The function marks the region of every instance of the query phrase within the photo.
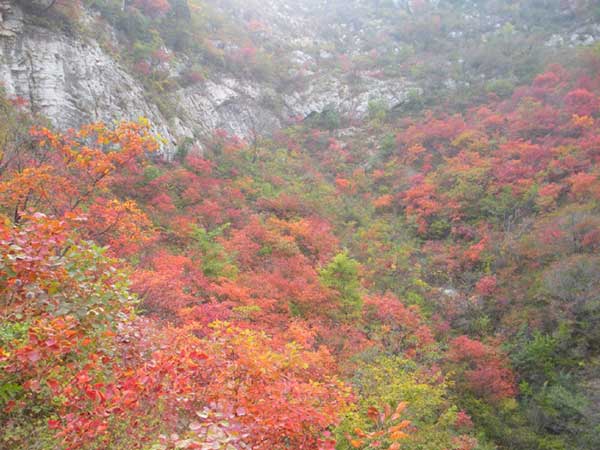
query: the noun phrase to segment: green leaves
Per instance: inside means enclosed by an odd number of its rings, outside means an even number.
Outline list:
[[[338,293],[340,304],[340,312],[343,320],[350,320],[359,316],[363,305],[359,275],[359,263],[355,260],[351,258],[344,252],[335,256],[332,261],[319,272],[321,282],[327,287],[332,289]]]
[[[22,386],[16,383],[12,382],[8,382],[0,384],[0,405],[3,407],[6,403],[19,397],[23,390]]]
[[[229,222],[209,231],[201,227],[193,227],[192,236],[200,252],[201,267],[205,276],[216,278],[220,277],[233,278],[237,275],[237,269],[234,264],[234,258],[232,254],[226,252],[223,246],[217,241],[230,226]]]

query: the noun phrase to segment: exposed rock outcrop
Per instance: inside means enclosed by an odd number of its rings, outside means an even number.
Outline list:
[[[13,31],[1,33],[0,44],[0,80],[9,96],[20,96],[27,101],[34,112],[48,116],[60,128],[75,127],[86,122],[102,120],[110,122],[121,119],[134,120],[141,116],[148,117],[160,133],[171,142],[175,142],[175,138],[155,105],[145,100],[142,87],[95,43],[76,39],[63,33],[25,23],[21,8],[4,1],[5,20],[0,23],[0,29]]]
[[[22,31],[23,25],[23,15],[21,9],[13,6],[11,1],[7,0],[0,0],[0,38],[12,38]]]
[[[281,126],[290,118],[305,117],[314,112],[320,112],[326,107],[334,107],[342,113],[360,117],[367,113],[370,98],[377,98],[392,107],[404,99],[410,86],[403,80],[383,81],[363,76],[351,83],[331,75],[311,74],[302,88],[281,96],[269,84],[229,76],[217,77],[170,94],[170,102],[176,105],[175,117],[166,118],[152,101],[146,98],[143,86],[122,67],[93,40],[71,36],[59,30],[51,30],[27,22],[27,16],[15,1],[0,0],[0,80],[9,95],[21,97],[28,101],[33,111],[46,115],[60,128],[74,127],[89,121],[135,120],[140,116],[147,117],[166,141],[165,152],[173,152],[177,142],[184,138],[196,141],[220,128],[241,137],[247,137],[257,132],[266,133]]]

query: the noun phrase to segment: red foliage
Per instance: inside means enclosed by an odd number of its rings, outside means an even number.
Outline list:
[[[175,315],[179,309],[201,302],[203,294],[208,286],[208,282],[202,272],[198,261],[194,261],[185,256],[171,254],[163,250],[154,255],[147,264],[147,268],[141,268],[135,272],[132,278],[133,283],[132,288],[143,299],[145,304],[151,311],[160,315],[168,314]]]
[[[570,176],[567,180],[571,187],[571,195],[575,198],[581,200],[588,200],[593,197],[600,198],[600,187],[598,175],[590,173],[579,172]]]
[[[169,0],[133,0],[133,6],[137,7],[146,14],[152,17],[156,17],[161,16],[165,14],[171,9],[171,5]]]
[[[600,109],[600,99],[595,95],[586,89],[580,88],[568,93],[565,97],[565,103],[568,109],[571,113],[583,116],[591,116],[596,114]]]
[[[454,424],[456,428],[463,429],[470,429],[474,426],[470,416],[464,411],[462,411],[462,410],[458,412],[456,420]]]
[[[142,75],[147,76],[151,75],[152,71],[152,67],[149,62],[144,60],[139,60],[141,61],[136,62],[134,66],[134,70],[138,73]]]
[[[487,296],[493,294],[497,287],[497,281],[496,277],[492,275],[493,276],[485,276],[480,279],[477,283],[475,287],[476,292],[480,295]]]
[[[184,81],[188,84],[197,84],[202,82],[205,81],[205,77],[203,73],[197,70],[186,70],[182,75]]]
[[[438,373],[435,332],[446,336],[454,323],[478,307],[492,314],[519,290],[505,281],[526,263],[539,264],[576,252],[594,252],[600,248],[600,224],[595,212],[599,189],[600,140],[596,132],[600,105],[593,78],[571,82],[566,71],[556,66],[504,101],[491,100],[488,105],[451,116],[428,113],[420,120],[405,120],[396,137],[397,150],[369,176],[363,168],[362,147],[332,138],[329,132],[314,130],[303,140],[293,131],[275,136],[285,158],[326,197],[301,196],[302,184],[289,185],[283,172],[271,169],[282,162],[248,149],[243,141],[220,129],[204,151],[191,153],[183,162],[152,162],[144,157],[158,147],[146,124],[122,124],[113,131],[98,123],[59,136],[46,129],[32,129],[33,150],[23,151],[2,165],[0,185],[0,287],[2,318],[26,317],[29,328],[21,339],[0,350],[0,364],[26,391],[21,403],[39,397],[53,406],[48,425],[68,448],[123,448],[116,426],[144,430],[136,444],[142,447],[168,429],[162,443],[176,447],[184,437],[197,446],[215,423],[234,431],[250,448],[332,448],[335,444],[325,432],[336,423],[351,399],[347,387],[335,377],[341,371],[353,372],[353,356],[367,348],[402,355],[424,365],[423,373]],[[498,344],[460,336],[450,340],[445,365],[456,375],[456,387],[493,403],[516,395],[515,376]],[[362,309],[352,323],[339,323],[337,293],[323,284],[321,270],[340,250],[341,241],[372,271],[360,288]],[[392,211],[402,211],[424,240],[404,239],[402,225],[396,228]],[[428,308],[427,315],[390,294],[362,294],[380,281],[383,288],[405,293],[410,302]],[[159,16],[169,11],[169,1],[139,1],[134,4],[148,15]],[[135,319],[126,280],[130,280],[146,319]],[[474,426],[468,414],[459,412],[454,426],[465,431]],[[466,292],[476,281],[472,296],[431,287],[449,283]],[[255,60],[258,50],[250,44],[237,55],[241,60]],[[456,437],[456,448],[472,449],[474,440],[465,435]],[[264,171],[262,178],[246,175],[250,160],[252,171]],[[13,400],[8,410],[28,409]],[[155,54],[153,60],[166,62],[169,55]],[[340,62],[350,71],[353,62],[343,57]],[[352,217],[362,211],[376,218],[357,218]],[[342,209],[334,203],[343,196]]]
[[[466,387],[474,393],[492,401],[497,401],[515,396],[517,392],[514,374],[508,366],[508,361],[505,355],[493,346],[487,345],[479,341],[471,339],[466,336],[461,336],[451,340],[448,357],[451,362],[460,364],[462,375]]]

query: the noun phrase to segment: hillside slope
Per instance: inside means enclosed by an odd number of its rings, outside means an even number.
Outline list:
[[[34,112],[41,112],[63,129],[95,120],[135,119],[143,114],[168,141],[164,151],[172,154],[178,145],[199,144],[219,128],[244,138],[267,133],[289,123],[328,110],[352,119],[363,119],[368,112],[370,102],[380,102],[387,109],[437,101],[446,96],[477,95],[491,89],[502,89],[539,71],[549,48],[569,47],[581,43],[590,44],[600,37],[600,29],[584,7],[556,2],[543,10],[534,2],[504,8],[501,2],[420,4],[407,2],[303,2],[301,6],[281,0],[264,2],[182,2],[184,13],[175,8],[163,14],[129,9],[121,12],[121,2],[87,0],[85,9],[57,5],[47,10],[45,1],[2,0],[0,32],[0,76],[9,94],[25,98]],[[542,20],[552,25],[539,27]]]
[[[600,44],[596,43],[599,12],[594,1],[318,1],[164,0],[0,1],[0,228],[0,448],[11,450],[182,449],[331,450],[587,450],[600,448],[600,108]]]

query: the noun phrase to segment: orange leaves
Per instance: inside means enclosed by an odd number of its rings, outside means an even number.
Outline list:
[[[199,361],[205,360],[208,359],[208,355],[207,354],[202,352],[192,351],[189,355],[189,356],[192,360]]]
[[[317,267],[339,249],[330,222],[312,214],[304,201],[289,194],[255,206],[261,213],[252,213],[246,195],[260,195],[258,188],[223,178],[208,160],[190,156],[183,165],[155,164],[142,171],[145,153],[157,149],[144,124],[123,124],[112,130],[101,124],[93,124],[60,136],[44,128],[32,131],[37,150],[30,155],[30,165],[9,167],[0,184],[0,194],[7,208],[0,225],[0,295],[10,300],[2,305],[3,317],[26,317],[29,329],[0,353],[2,369],[26,388],[26,409],[38,402],[49,408],[44,421],[65,448],[143,448],[164,429],[170,432],[198,434],[228,416],[231,428],[257,450],[287,447],[300,449],[333,448],[328,433],[351,402],[350,389],[337,378],[337,362],[322,342],[321,329],[336,335],[327,316],[331,293],[320,284]],[[234,219],[232,228],[219,235],[206,232],[206,243],[193,235],[196,223],[213,230],[227,214]],[[221,248],[238,257],[241,273],[219,271]],[[142,296],[144,314],[166,320],[160,324],[152,319],[134,319],[132,304],[135,300],[128,287],[131,279],[134,292]],[[211,411],[206,422],[193,417],[195,405],[206,405]],[[160,236],[144,211],[144,201],[153,202],[151,218],[159,220]],[[223,324],[208,326],[220,319],[238,319],[240,326]],[[349,326],[341,339],[363,334]],[[107,254],[130,258],[130,262],[108,260]],[[290,325],[290,314],[307,316]],[[228,148],[241,151],[241,143],[230,142]],[[204,275],[211,262],[216,268],[212,275]],[[121,433],[123,429],[132,430],[135,440]],[[272,336],[248,327],[268,329]]]
[[[286,443],[294,448],[315,448],[320,434],[336,421],[337,414],[345,409],[348,399],[348,390],[330,371],[319,353],[304,349],[291,343],[278,348],[273,340],[262,333],[250,330],[243,330],[226,323],[218,323],[213,326],[214,332],[207,338],[205,351],[212,356],[204,370],[209,376],[203,389],[205,400],[231,405],[236,414],[236,421],[242,424],[248,433],[248,443],[257,449],[267,449],[278,448]]]
[[[354,434],[360,438],[365,438],[368,436],[367,433],[366,433],[359,428],[355,428],[354,430]],[[359,441],[354,440],[350,442],[352,442],[356,443],[357,442],[361,442]],[[363,444],[359,443],[358,446],[362,445]],[[352,445],[355,446],[355,444]]]
[[[109,245],[113,254],[121,256],[129,256],[139,251],[141,247],[147,245],[154,240],[153,226],[148,218],[133,201],[122,201],[115,199],[109,200],[99,197],[89,207],[86,221],[82,224],[89,237],[102,245]]]
[[[567,181],[571,186],[571,195],[576,199],[582,201],[586,201],[591,198],[589,197],[600,198],[600,187],[598,175],[591,173],[579,172],[569,177]]]
[[[147,124],[122,123],[114,130],[109,130],[101,123],[86,126],[77,132],[73,131],[63,135],[55,134],[45,128],[33,128],[31,134],[38,147],[29,156],[26,164],[22,164],[17,161],[8,166],[0,185],[0,202],[15,222],[19,222],[24,213],[30,210],[40,211],[59,217],[66,216],[92,202],[95,196],[105,192],[110,183],[110,177],[117,169],[132,168],[145,153],[156,150],[157,146],[156,142],[149,133]]]
[[[339,177],[335,179],[335,183],[338,188],[341,192],[350,192],[354,189],[351,181],[345,178]]]
[[[284,236],[288,234],[292,236],[300,249],[306,256],[310,257],[323,264],[333,256],[339,244],[338,240],[333,234],[331,225],[327,221],[315,216],[292,221],[287,221],[274,218],[269,219],[267,223],[274,231]]]
[[[373,206],[378,209],[383,209],[387,208],[391,206],[394,198],[391,194],[387,194],[376,198],[373,202]]]
[[[374,422],[378,422],[380,415],[379,410],[374,406],[370,406],[367,411],[367,416]]]
[[[3,238],[0,243],[0,295],[8,295],[14,302],[27,301],[31,304],[34,297],[33,293],[27,290],[30,284],[39,286],[42,290],[49,289],[52,284],[62,282],[67,275],[57,258],[67,239],[66,226],[64,222],[49,218],[40,213],[24,217],[28,220],[23,228],[10,225],[1,226]]]
[[[408,404],[407,402],[400,402],[397,406],[393,416],[389,419],[392,420],[397,420],[404,411],[407,408]],[[401,422],[401,427],[398,429],[402,429],[406,428],[406,426],[410,425],[410,422],[405,420],[405,421]]]
[[[390,439],[394,440],[395,441],[408,438],[409,436],[408,434],[402,431],[393,431],[388,430],[389,433],[390,431]]]
[[[357,448],[357,449],[362,447],[364,443],[363,442],[362,440],[355,439],[351,439],[353,440],[350,440],[350,443],[353,448]]]
[[[404,162],[408,164],[414,164],[418,162],[422,157],[426,151],[425,147],[419,143],[415,144],[409,146],[406,151],[406,154],[404,158]]]
[[[489,237],[485,237],[477,243],[470,246],[464,253],[464,258],[467,265],[473,265],[481,261],[482,255],[486,249],[489,242]]]
[[[67,202],[72,195],[76,195],[76,191],[71,184],[65,183],[63,178],[55,173],[54,169],[49,165],[43,165],[36,167],[27,167],[0,181],[0,206],[7,214],[11,214],[15,222],[20,221],[23,214],[28,211],[40,209],[47,210],[48,204],[53,204]],[[61,186],[61,190],[57,192],[52,191],[55,186]]]
[[[409,428],[413,423],[409,420],[405,419],[397,422],[408,406],[408,403],[403,401],[399,403],[393,413],[389,405],[386,404],[381,411],[374,406],[370,406],[367,411],[367,415],[374,425],[375,430],[367,432],[359,428],[354,429],[353,434],[356,438],[349,436],[347,438],[353,448],[359,449],[364,448],[386,448],[389,450],[396,450],[402,447],[401,441],[410,438]],[[387,442],[387,447],[383,445]]]

